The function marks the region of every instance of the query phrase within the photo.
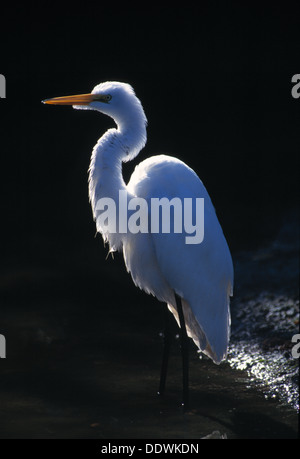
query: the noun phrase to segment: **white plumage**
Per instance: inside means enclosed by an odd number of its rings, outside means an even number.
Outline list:
[[[122,174],[122,162],[133,159],[145,145],[147,121],[141,104],[130,85],[117,82],[106,82],[96,86],[90,95],[51,99],[45,103],[71,104],[76,108],[97,110],[113,118],[118,127],[108,130],[99,140],[93,150],[89,171],[89,194],[97,229],[109,243],[111,251],[122,250],[126,266],[135,284],[146,292],[155,295],[159,301],[165,301],[179,323],[174,292],[181,297],[187,332],[201,351],[208,355],[217,364],[226,358],[230,327],[229,299],[233,288],[233,268],[230,252],[209,196],[203,184],[194,171],[181,161],[173,157],[162,155],[154,156],[140,163],[135,169],[128,184],[124,182]],[[148,203],[153,198],[204,198],[204,240],[199,244],[187,244],[185,240],[186,234],[172,231],[168,234],[147,232],[134,234],[130,233],[110,232],[109,227],[99,224],[97,205],[98,200],[107,197],[114,199],[118,213],[119,190],[126,191],[128,201],[134,197],[144,198]]]
[[[204,238],[201,244],[185,244],[185,233],[172,233],[168,234],[154,233],[140,236],[148,236],[148,241],[132,241],[133,247],[128,249],[125,241],[123,248],[125,263],[135,282],[139,287],[154,294],[160,301],[165,301],[179,323],[174,296],[174,290],[182,299],[183,308],[188,335],[194,340],[198,348],[218,363],[226,357],[230,326],[229,297],[232,293],[233,279],[233,268],[229,250],[210,198],[203,184],[193,170],[177,159],[169,156],[159,155],[147,159],[138,165],[132,175],[127,188],[134,195],[148,199],[152,197],[166,197],[170,200],[175,197],[188,198],[204,197]],[[143,269],[144,260],[151,256],[148,270]],[[138,254],[140,250],[143,254],[143,259]],[[152,257],[156,260],[152,266]],[[151,268],[153,272],[149,275]]]

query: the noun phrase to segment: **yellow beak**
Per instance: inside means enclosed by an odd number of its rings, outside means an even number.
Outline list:
[[[95,94],[82,94],[78,95],[75,95],[59,97],[43,100],[42,102],[46,104],[63,105],[87,105],[94,100]]]

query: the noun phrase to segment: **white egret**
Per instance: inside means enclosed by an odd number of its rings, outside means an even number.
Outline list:
[[[233,268],[230,252],[210,198],[203,184],[195,172],[183,162],[173,157],[161,155],[151,157],[138,164],[126,186],[122,174],[122,163],[134,159],[146,144],[146,129],[147,121],[142,105],[130,84],[117,82],[107,82],[96,85],[90,94],[61,97],[44,100],[46,104],[71,105],[77,109],[89,109],[98,111],[113,118],[117,126],[108,130],[98,141],[93,150],[89,170],[89,196],[98,231],[102,234],[104,241],[109,241],[110,251],[123,251],[125,264],[135,284],[146,292],[154,295],[159,301],[167,303],[168,308],[173,314],[181,330],[181,343],[183,363],[183,406],[188,406],[188,336],[192,338],[200,351],[207,355],[217,364],[226,358],[230,331],[230,317],[229,298],[232,294],[233,284]],[[135,197],[144,198],[148,203],[153,198],[181,198],[204,198],[204,237],[201,243],[187,245],[184,232],[171,231],[167,233],[150,231],[139,232],[121,231],[119,227],[112,232],[107,223],[98,218],[101,213],[97,204],[102,198],[111,198],[119,211],[120,207],[120,191],[125,191],[128,201]],[[159,392],[164,393],[168,357],[169,341],[166,333]],[[184,100],[185,110],[188,105],[188,100]]]

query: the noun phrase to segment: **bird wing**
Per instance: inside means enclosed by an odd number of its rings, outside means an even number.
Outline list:
[[[183,224],[183,233],[174,233],[174,226],[169,234],[152,232],[151,236],[158,266],[165,280],[169,285],[182,299],[185,318],[188,333],[200,349],[218,363],[226,357],[230,326],[229,296],[232,295],[233,283],[233,269],[231,255],[213,206],[209,196],[203,184],[194,171],[178,159],[163,155],[159,155],[147,159],[138,165],[132,175],[127,187],[133,195],[146,199],[151,210],[151,198],[167,198],[171,201],[174,197],[185,198],[204,198],[204,237],[202,243],[192,244],[187,244],[186,236],[192,236],[186,232]],[[169,302],[169,307],[179,324],[175,302]]]

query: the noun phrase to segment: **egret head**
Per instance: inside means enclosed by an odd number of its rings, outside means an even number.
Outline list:
[[[128,125],[130,122],[147,124],[147,120],[142,107],[140,100],[137,98],[133,89],[129,84],[118,82],[104,82],[106,83],[101,83],[94,87],[91,93],[71,96],[67,96],[44,100],[43,102],[47,104],[62,105],[71,105],[76,109],[96,110],[113,118],[120,127],[124,124]]]

